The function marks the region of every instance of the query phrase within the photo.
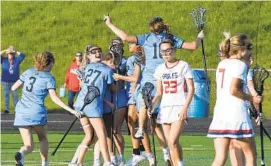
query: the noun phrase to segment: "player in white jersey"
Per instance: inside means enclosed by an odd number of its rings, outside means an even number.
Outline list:
[[[27,70],[21,75],[19,79],[12,87],[12,92],[22,86],[22,96],[19,102],[16,104],[14,126],[18,127],[24,144],[20,149],[20,151],[15,154],[16,166],[24,166],[24,156],[33,151],[34,147],[33,137],[32,130],[36,132],[38,136],[40,145],[40,153],[42,161],[41,164],[43,166],[48,166],[48,151],[47,126],[47,110],[44,104],[44,101],[47,95],[50,94],[51,99],[58,105],[71,113],[75,114],[79,118],[82,114],[78,112],[73,110],[68,106],[64,104],[58,96],[55,89],[56,85],[55,78],[50,72],[53,67],[54,63],[54,58],[51,52],[43,52],[35,55],[35,67]]]
[[[192,99],[194,92],[194,87],[192,73],[190,66],[186,62],[176,59],[174,45],[174,40],[166,39],[161,42],[160,47],[160,52],[165,62],[157,67],[154,74],[154,77],[157,81],[157,92],[153,101],[153,109],[161,100],[160,109],[157,119],[157,123],[162,124],[163,130],[165,134],[168,146],[169,146],[171,158],[174,165],[179,166],[184,166],[183,159],[182,150],[179,142],[179,138],[183,129],[184,125],[184,121],[187,120],[187,113],[188,107]]]
[[[217,90],[217,95],[216,104],[214,110],[214,116],[208,132],[208,137],[214,138],[214,144],[216,152],[216,155],[212,165],[215,166],[220,165],[224,165],[226,161],[230,143],[232,139],[236,139],[244,153],[247,165],[256,165],[256,151],[253,139],[254,134],[246,103],[244,102],[247,100],[252,102],[258,104],[262,101],[262,97],[258,96],[252,96],[245,93],[247,79],[248,67],[246,63],[251,55],[252,45],[247,35],[242,34],[238,34],[223,41],[221,47],[222,55],[228,58],[220,62],[217,68],[216,74]]]

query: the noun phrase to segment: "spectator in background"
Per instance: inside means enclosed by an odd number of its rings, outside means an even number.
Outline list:
[[[4,90],[4,91],[5,111],[3,112],[8,114],[10,112],[9,103],[9,98],[12,85],[19,79],[19,71],[21,62],[24,60],[25,56],[26,55],[16,50],[16,48],[12,46],[8,46],[10,47],[5,50],[1,51],[1,61],[2,69],[1,76],[2,86]],[[17,90],[12,92],[14,109],[18,101],[18,94]]]
[[[78,51],[76,54],[75,59],[73,60],[71,65],[70,65],[65,77],[65,80],[64,87],[68,89],[68,104],[70,108],[73,108],[74,99],[76,95],[77,95],[80,90],[80,80],[79,80],[77,75],[75,73],[74,75],[74,70],[79,69],[80,66],[82,62],[82,58],[83,56],[82,52]]]

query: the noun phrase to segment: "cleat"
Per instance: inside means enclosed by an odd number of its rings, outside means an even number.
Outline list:
[[[23,157],[21,153],[20,152],[16,152],[15,155],[16,165],[14,166],[23,166],[24,162],[23,161]]]
[[[126,166],[136,166],[141,163],[146,159],[144,156],[140,155],[135,155],[133,154],[132,158],[130,158],[126,164]]]

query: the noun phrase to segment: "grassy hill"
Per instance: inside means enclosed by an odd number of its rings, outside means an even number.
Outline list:
[[[271,30],[271,2],[176,2],[146,2],[96,1],[46,2],[32,1],[34,2],[21,2],[1,1],[1,48],[4,49],[13,44],[18,50],[28,54],[21,66],[21,72],[34,65],[32,55],[43,50],[49,50],[53,52],[56,58],[56,63],[52,72],[56,76],[58,88],[62,85],[64,80],[64,75],[77,50],[83,51],[87,44],[95,44],[99,45],[106,51],[110,40],[116,36],[108,29],[102,20],[104,15],[109,13],[114,23],[122,29],[131,34],[140,34],[148,32],[148,21],[154,16],[160,16],[170,25],[172,33],[176,34],[187,41],[192,41],[196,38],[197,32],[192,18],[190,14],[195,7],[202,6],[208,9],[206,15],[205,36],[205,50],[207,57],[207,62],[208,68],[216,68],[218,60],[217,55],[218,43],[223,39],[222,32],[226,30],[235,33],[240,32],[248,34],[251,38],[256,48],[256,40],[258,35],[256,62],[266,68],[271,68],[270,42]],[[193,68],[202,68],[202,60],[201,49],[193,52],[181,50],[177,52],[180,58],[189,62]],[[266,95],[264,106],[265,112],[268,117],[271,117],[270,102],[271,95],[270,90],[270,80],[266,84]],[[215,83],[212,78],[212,89],[211,110],[213,109],[215,93]],[[47,99],[47,105],[49,109],[53,110],[57,108],[52,102]],[[210,72],[209,75],[214,79],[214,72]],[[129,55],[126,45],[125,55]],[[256,56],[256,49],[252,50]],[[3,107],[3,100],[0,105]]]

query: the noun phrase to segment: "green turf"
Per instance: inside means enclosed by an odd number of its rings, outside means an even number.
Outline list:
[[[244,2],[210,1],[191,2],[187,1],[157,2],[153,1],[145,2],[95,1],[36,1],[32,2],[28,1],[1,1],[1,49],[7,48],[9,45],[13,45],[20,51],[26,52],[27,56],[21,67],[22,72],[33,65],[33,60],[32,55],[40,51],[49,50],[53,52],[56,58],[55,66],[52,72],[56,77],[58,90],[63,83],[65,73],[77,50],[83,51],[86,45],[91,43],[100,45],[106,53],[109,42],[115,36],[106,26],[102,20],[104,14],[109,13],[116,25],[130,34],[136,35],[148,32],[147,22],[154,16],[161,16],[170,26],[172,33],[177,35],[188,41],[195,40],[197,34],[193,20],[190,14],[195,7],[202,6],[207,8],[205,31],[205,50],[207,58],[207,64],[208,68],[216,68],[218,60],[217,54],[218,44],[223,38],[222,32],[228,30],[234,33],[240,32],[249,34],[255,46],[253,51],[254,57],[256,54],[256,42],[258,33],[257,53],[256,62],[267,68],[271,68],[270,42],[271,28],[270,9],[271,11],[271,2],[255,2],[248,1]],[[182,50],[178,51],[177,55],[191,64],[192,68],[202,68],[202,60],[201,49],[193,52]],[[266,99],[263,106],[266,117],[271,118],[271,106],[270,99],[271,95],[270,88],[270,80],[265,85],[266,91],[265,92]],[[215,91],[214,72],[208,73],[212,79],[211,102],[210,112],[212,113],[215,101]],[[59,108],[48,97],[45,102],[49,110],[54,111]],[[128,56],[127,46],[125,46],[125,56]],[[2,112],[4,106],[3,101],[1,101]],[[3,92],[1,92],[1,98],[3,98]],[[13,106],[11,110],[13,113]]]
[[[212,139],[208,138],[204,135],[185,135],[180,137],[180,143],[182,144],[184,152],[184,159],[187,166],[193,166],[197,165],[206,166],[210,166],[212,162],[214,156],[214,152]],[[72,133],[74,134],[69,134],[59,150],[54,157],[50,156],[50,165],[65,165],[69,162],[72,157],[76,147],[83,138],[83,134],[76,134]],[[1,149],[1,165],[14,165],[14,160],[13,155],[19,148],[22,144],[21,138],[19,134],[2,134]],[[38,151],[38,147],[39,147],[36,136],[34,138],[35,143],[35,147],[34,152],[26,156],[25,159],[26,165],[39,165],[40,157]],[[56,134],[50,133],[48,136],[50,147],[49,153],[52,152],[63,135],[64,134]],[[265,150],[266,164],[271,163],[271,143],[265,138]],[[131,155],[131,144],[129,136],[124,136],[126,145],[125,148],[125,159],[127,160]],[[158,161],[158,166],[163,165],[161,152],[156,139],[156,145]],[[85,158],[85,165],[91,165],[92,161],[93,154],[91,150],[90,150]],[[259,140],[259,136],[256,139],[258,149],[257,150],[260,156]],[[148,165],[146,162],[141,165]],[[260,159],[258,159],[258,164],[260,163]],[[229,161],[227,161],[227,166],[229,165]]]

